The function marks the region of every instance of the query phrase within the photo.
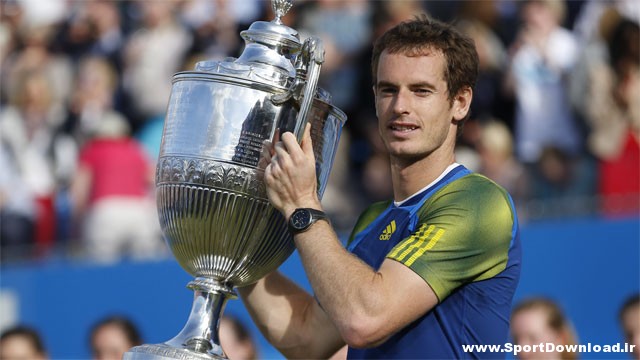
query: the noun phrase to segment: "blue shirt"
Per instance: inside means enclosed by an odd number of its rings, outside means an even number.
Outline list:
[[[364,349],[349,348],[348,359],[423,359],[504,358],[504,354],[490,353],[464,353],[462,345],[481,344],[503,345],[507,341],[512,298],[519,280],[521,259],[517,218],[511,198],[504,189],[485,177],[471,172],[462,166],[456,166],[439,180],[400,205],[389,202],[374,204],[361,215],[348,242],[347,249],[377,270],[386,258],[400,262],[421,276],[438,297],[439,303],[430,311],[392,336],[384,343],[374,348]]]

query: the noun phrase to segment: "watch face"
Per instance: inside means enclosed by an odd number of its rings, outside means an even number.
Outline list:
[[[291,225],[296,229],[301,230],[308,226],[310,224],[311,220],[311,214],[309,211],[305,210],[297,210],[292,214],[291,221]]]

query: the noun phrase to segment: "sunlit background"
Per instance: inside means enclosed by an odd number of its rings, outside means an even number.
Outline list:
[[[128,317],[140,328],[145,343],[160,343],[176,335],[186,320],[193,295],[185,286],[191,279],[171,257],[163,242],[155,212],[153,177],[173,73],[193,69],[196,61],[240,56],[244,43],[238,34],[256,20],[273,20],[269,1],[194,0],[138,1],[70,0],[1,0],[0,35],[0,222],[1,243],[0,292],[0,330],[23,324],[38,330],[52,359],[90,358],[88,331],[98,320],[116,314]],[[572,321],[580,343],[611,344],[624,341],[618,321],[619,307],[640,288],[640,40],[638,36],[640,5],[635,1],[520,1],[504,0],[432,1],[298,0],[282,22],[300,32],[301,37],[321,36],[326,52],[319,83],[348,116],[323,204],[342,239],[346,239],[359,213],[371,202],[391,198],[388,158],[377,132],[369,63],[372,41],[388,28],[421,12],[454,24],[474,39],[480,56],[480,72],[470,116],[457,148],[457,161],[499,183],[511,193],[519,213],[524,254],[522,277],[515,301],[532,296],[546,296],[557,302]],[[239,300],[232,300],[224,313],[238,317],[256,338],[261,359],[282,358],[258,333]],[[281,269],[309,288],[296,254]],[[98,211],[111,220],[106,225],[94,219]],[[607,358],[627,358],[629,354],[607,354]],[[582,358],[603,358],[602,354],[591,353]]]

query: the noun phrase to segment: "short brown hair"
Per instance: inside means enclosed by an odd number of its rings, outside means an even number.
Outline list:
[[[392,54],[399,53],[405,53],[409,55],[419,55],[421,51],[430,49],[443,51],[446,64],[444,76],[449,94],[448,98],[452,101],[459,91],[465,87],[474,88],[478,72],[478,55],[473,40],[461,33],[451,25],[439,21],[424,15],[417,16],[414,20],[403,22],[390,29],[377,39],[374,45],[372,57],[372,71],[374,86],[377,81],[377,72],[380,56],[385,50]]]
[[[93,342],[99,330],[108,326],[113,326],[117,328],[121,331],[132,346],[142,345],[142,338],[136,326],[133,321],[124,316],[116,315],[111,315],[100,320],[91,327],[90,332],[90,344],[93,350]]]
[[[444,79],[447,85],[448,97],[451,106],[456,95],[464,88],[468,87],[472,89],[475,85],[478,73],[478,55],[473,40],[460,32],[451,25],[438,21],[423,14],[418,16],[413,20],[400,23],[386,32],[374,42],[372,58],[372,77],[374,87],[377,82],[377,73],[380,56],[385,50],[392,54],[403,53],[410,56],[419,55],[426,50],[438,50],[442,51],[446,65],[444,71]],[[470,116],[470,110],[464,118],[457,122],[457,137],[461,136],[465,122]]]

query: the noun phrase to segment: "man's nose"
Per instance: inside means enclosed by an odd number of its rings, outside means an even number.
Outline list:
[[[394,100],[393,109],[396,114],[400,114],[409,113],[411,107],[410,105],[409,92],[404,90],[399,90],[396,95]]]

